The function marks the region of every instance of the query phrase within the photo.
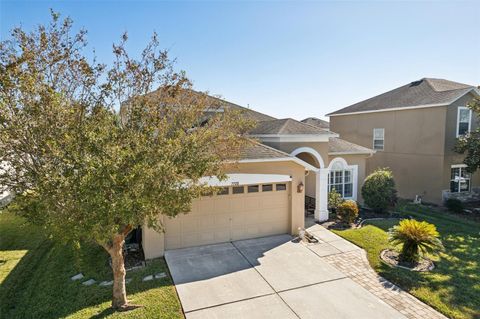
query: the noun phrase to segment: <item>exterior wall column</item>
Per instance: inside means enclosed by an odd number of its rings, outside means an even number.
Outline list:
[[[314,219],[317,221],[324,221],[328,220],[329,216],[328,205],[328,178],[329,168],[320,168],[316,173],[316,198],[315,196],[316,202],[316,207],[314,215]]]

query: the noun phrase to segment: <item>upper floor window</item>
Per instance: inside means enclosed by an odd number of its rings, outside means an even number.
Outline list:
[[[453,192],[469,192],[470,190],[470,175],[466,170],[466,165],[464,164],[460,164],[456,165],[452,165],[451,168],[451,172],[450,191]]]
[[[459,137],[464,135],[470,131],[471,115],[471,111],[469,108],[465,107],[460,107],[458,108],[457,119],[457,129],[456,136]]]
[[[373,149],[376,150],[384,150],[384,128],[374,128],[373,131]]]

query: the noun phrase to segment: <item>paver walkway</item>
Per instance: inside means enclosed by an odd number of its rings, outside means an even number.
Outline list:
[[[370,266],[364,250],[349,242],[319,225],[316,224],[306,229],[310,232],[319,240],[319,244],[304,244],[311,250],[324,260],[335,267],[355,282],[360,285],[404,315],[408,318],[417,319],[446,319],[446,317],[400,288],[377,274]]]

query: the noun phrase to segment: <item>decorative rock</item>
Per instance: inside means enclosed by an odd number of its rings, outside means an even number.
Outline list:
[[[83,285],[88,286],[92,285],[97,282],[93,279],[90,279],[82,283]]]
[[[76,275],[71,277],[70,279],[73,281],[79,280],[85,277],[84,276],[82,273],[80,273]]]
[[[155,279],[159,279],[164,278],[166,277],[166,273],[164,272],[160,273],[155,274]]]
[[[144,277],[142,281],[149,281],[153,280],[153,275],[149,275],[145,277]]]
[[[113,285],[113,281],[103,281],[98,285],[101,286],[109,286]]]

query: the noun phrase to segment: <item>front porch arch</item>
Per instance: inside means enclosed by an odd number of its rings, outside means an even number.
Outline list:
[[[325,168],[325,164],[322,157],[315,149],[308,147],[300,147],[291,152],[290,156],[296,156],[301,153],[307,153],[311,155],[317,160],[320,167],[321,168]]]
[[[315,210],[314,217],[316,221],[324,221],[328,220],[328,214],[329,216],[328,207],[328,168],[325,168],[325,163],[321,155],[315,149],[308,147],[301,147],[294,150],[290,155],[298,157],[299,154],[305,153],[310,155],[316,160],[319,167],[317,170],[310,172],[316,174],[315,179]]]

